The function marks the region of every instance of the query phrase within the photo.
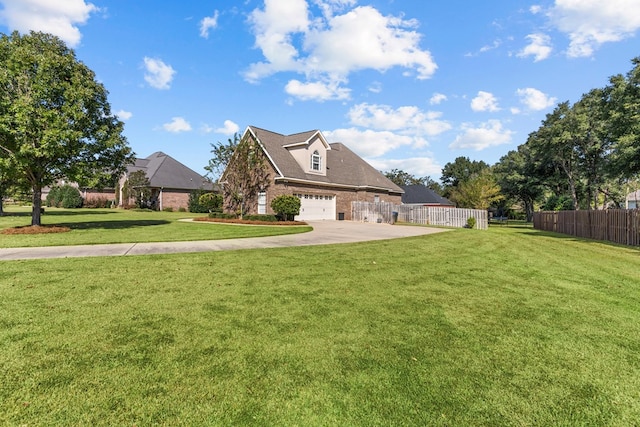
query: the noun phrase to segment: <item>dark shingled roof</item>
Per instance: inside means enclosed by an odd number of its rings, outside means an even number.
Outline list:
[[[431,189],[423,185],[409,185],[405,186],[402,186],[404,193],[402,196],[402,204],[423,204],[434,205],[455,206],[455,204],[441,196]]]
[[[134,172],[138,170],[144,170],[150,182],[150,186],[160,188],[189,190],[202,189],[212,189],[212,183],[196,172],[169,156],[162,152],[155,152],[146,158],[136,159],[135,164],[128,168],[128,173]]]
[[[352,187],[366,187],[383,189],[395,193],[401,194],[403,190],[386,177],[341,143],[332,143],[327,151],[326,168],[326,176],[306,173],[287,149],[286,146],[310,141],[316,138],[320,138],[326,142],[320,131],[315,130],[289,135],[284,135],[251,126],[250,130],[259,140],[280,175],[276,178],[308,181],[326,185],[335,184]]]

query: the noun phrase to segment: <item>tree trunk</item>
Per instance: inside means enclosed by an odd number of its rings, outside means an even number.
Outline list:
[[[32,217],[31,226],[41,226],[41,215],[42,199],[41,201],[42,190],[40,186],[34,186],[33,190],[32,209]]]

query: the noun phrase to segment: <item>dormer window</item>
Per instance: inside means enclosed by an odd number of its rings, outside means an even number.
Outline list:
[[[320,172],[322,167],[321,162],[321,157],[318,151],[316,149],[311,156],[311,170]]]

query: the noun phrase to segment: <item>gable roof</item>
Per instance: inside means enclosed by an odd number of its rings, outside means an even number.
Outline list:
[[[136,158],[134,165],[128,167],[128,173],[134,172],[140,170],[144,170],[149,181],[151,187],[177,189],[189,190],[202,189],[213,189],[212,183],[201,175],[166,154],[162,152],[156,152],[145,158]]]
[[[405,186],[401,186],[405,193],[402,196],[402,204],[420,204],[454,206],[456,205],[444,197],[439,195],[433,190],[423,185],[409,185]]]
[[[334,143],[328,144],[319,129],[290,135],[284,135],[252,126],[249,126],[246,132],[251,132],[260,143],[279,176],[275,177],[277,181],[289,181],[328,186],[333,185],[357,188],[366,188],[386,190],[393,193],[401,194],[403,190],[353,152],[342,143]],[[326,157],[326,175],[320,175],[306,173],[286,147],[301,145],[317,137],[327,146]]]

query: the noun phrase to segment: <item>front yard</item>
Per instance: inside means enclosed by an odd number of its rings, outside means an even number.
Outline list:
[[[634,425],[640,417],[640,309],[639,250],[589,242],[522,228],[498,227],[487,231],[459,230],[417,238],[342,245],[154,256],[16,261],[0,263],[0,424],[11,425],[497,425]]]
[[[43,225],[69,227],[71,232],[51,234],[17,235],[0,234],[0,243],[0,247],[26,247],[141,242],[212,240],[291,234],[310,231],[311,227],[299,226],[248,227],[238,227],[222,224],[205,224],[180,221],[181,219],[202,217],[207,215],[184,212],[170,212],[140,211],[116,209],[67,209],[47,208],[41,220]],[[8,207],[5,216],[0,216],[0,233],[5,229],[29,225],[31,220],[29,208],[20,208]]]

